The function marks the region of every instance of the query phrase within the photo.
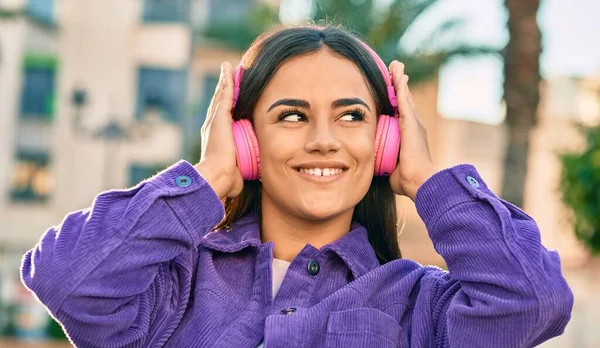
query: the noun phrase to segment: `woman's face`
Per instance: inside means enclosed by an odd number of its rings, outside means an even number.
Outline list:
[[[358,67],[348,60],[334,55],[326,48],[316,53],[293,58],[280,67],[260,97],[253,112],[255,129],[260,149],[260,157],[263,205],[273,207],[285,215],[312,220],[325,220],[344,213],[352,213],[354,206],[364,197],[371,183],[374,169],[374,145],[377,122],[376,104]]]

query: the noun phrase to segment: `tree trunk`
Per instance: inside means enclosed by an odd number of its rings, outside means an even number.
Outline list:
[[[527,170],[530,136],[531,131],[536,124],[537,118],[537,110],[540,98],[539,87],[541,79],[539,59],[541,52],[541,33],[537,23],[537,15],[540,0],[505,0],[505,5],[508,11],[508,27],[510,39],[506,47],[504,66],[504,98],[506,105],[506,123],[509,131],[507,152],[504,161],[504,171],[502,189],[502,198],[520,207],[523,207],[523,196]]]

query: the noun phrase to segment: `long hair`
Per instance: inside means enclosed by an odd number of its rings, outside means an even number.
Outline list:
[[[351,61],[360,69],[376,102],[378,115],[382,114],[393,115],[393,108],[387,96],[386,84],[377,65],[369,53],[361,44],[356,37],[341,28],[328,26],[324,28],[304,27],[279,27],[263,34],[256,39],[244,54],[241,62],[244,72],[240,87],[240,94],[233,115],[234,120],[247,119],[253,121],[252,114],[257,100],[279,67],[291,58],[316,52],[326,47],[333,53]],[[401,258],[401,254],[398,243],[397,215],[395,193],[390,189],[388,177],[373,177],[369,190],[355,208],[352,219],[366,228],[368,232],[368,238],[381,264]],[[257,181],[245,181],[243,190],[239,196],[225,199],[224,203],[226,216],[217,228],[227,228],[236,220],[254,212],[260,217],[261,209],[261,183]]]

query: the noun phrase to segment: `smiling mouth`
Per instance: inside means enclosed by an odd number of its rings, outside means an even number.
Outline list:
[[[301,173],[304,174],[317,177],[327,177],[339,175],[346,171],[346,169],[342,168],[297,168],[296,170]]]

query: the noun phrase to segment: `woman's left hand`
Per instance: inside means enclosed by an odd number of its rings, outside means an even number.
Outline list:
[[[395,88],[398,101],[399,121],[398,119],[401,138],[400,151],[398,164],[394,171],[390,177],[390,185],[393,191],[399,195],[406,195],[414,201],[417,192],[421,185],[436,172],[433,165],[428,145],[427,132],[423,123],[416,111],[413,99],[408,87],[408,76],[404,74],[404,64],[394,60],[390,65],[389,69],[392,74],[392,80]]]

